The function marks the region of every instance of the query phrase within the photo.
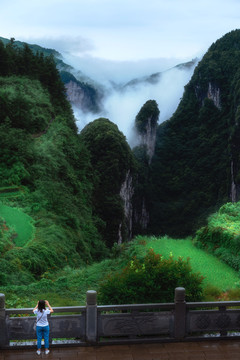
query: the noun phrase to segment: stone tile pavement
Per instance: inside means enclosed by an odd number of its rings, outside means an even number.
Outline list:
[[[33,359],[76,360],[240,360],[240,340],[218,340],[216,341],[186,342],[182,343],[163,343],[147,344],[125,345],[113,345],[90,347],[55,347],[50,349],[50,354],[46,355],[43,352],[39,357],[36,353],[36,349],[23,349],[19,350],[15,349],[11,350],[0,350],[0,360],[29,360]]]

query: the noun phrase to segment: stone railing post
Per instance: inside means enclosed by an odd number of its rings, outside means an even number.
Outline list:
[[[95,344],[97,341],[97,292],[93,290],[88,290],[86,294],[86,341],[90,344]]]
[[[5,295],[1,293],[0,294],[0,348],[8,345],[7,329],[6,324],[6,318],[5,301]]]
[[[183,339],[185,337],[186,331],[186,309],[185,292],[185,288],[181,287],[177,287],[175,290],[175,311],[174,332],[174,337],[179,340]]]

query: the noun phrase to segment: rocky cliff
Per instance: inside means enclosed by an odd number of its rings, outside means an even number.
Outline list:
[[[151,204],[150,208],[150,223],[147,230],[156,233],[167,233],[171,235],[184,236],[191,233],[202,225],[209,214],[213,213],[222,204],[228,201],[239,201],[240,175],[240,104],[240,29],[229,33],[214,43],[198,64],[190,81],[186,86],[182,99],[176,111],[170,119],[158,127],[155,154],[151,163],[151,184],[149,200]]]
[[[136,117],[135,122],[135,126],[139,142],[139,146],[146,148],[146,153],[148,157],[148,162],[150,165],[154,152],[155,148],[156,138],[157,124],[159,116],[159,110],[157,104],[155,100],[148,100],[142,107]]]
[[[156,137],[157,126],[157,122],[153,119],[154,115],[147,117],[147,121],[145,126],[145,130],[140,136],[139,134],[139,139],[140,145],[144,146],[146,148],[146,152],[148,157],[148,161],[150,165],[152,158],[154,154],[155,149]]]
[[[84,112],[91,112],[95,113],[99,111],[101,106],[101,101],[102,95],[100,91],[90,84],[77,80],[74,75],[73,76],[70,72],[62,71],[60,73],[63,82],[65,86],[67,98],[72,105],[77,108]]]
[[[121,187],[120,191],[120,195],[123,201],[124,216],[124,220],[126,227],[126,236],[129,241],[132,237],[133,227],[133,198],[134,190],[133,177],[130,170],[128,170],[124,181]],[[124,236],[122,232],[122,222],[120,222],[119,227],[119,234],[118,243],[121,243]]]
[[[139,145],[133,149],[134,154],[138,162],[138,170],[134,195],[133,220],[133,229],[134,233],[138,233],[147,229],[150,219],[149,212],[148,187],[150,183],[149,172],[152,160],[155,150],[157,128],[158,124],[159,112],[158,106],[155,100],[148,100],[142,107],[136,117],[135,122],[135,127],[139,141]]]

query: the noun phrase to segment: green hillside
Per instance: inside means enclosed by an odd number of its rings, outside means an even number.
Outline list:
[[[41,278],[46,271],[54,272],[65,266],[76,268],[82,265],[108,256],[109,249],[118,239],[119,220],[123,222],[122,238],[125,239],[123,204],[119,196],[121,185],[129,168],[133,167],[133,156],[124,136],[113,123],[106,119],[101,119],[101,124],[97,121],[79,136],[71,107],[66,98],[65,89],[53,58],[32,50],[25,44],[19,47],[13,40],[3,44],[0,40],[0,55],[2,62],[0,69],[0,137],[1,141],[0,154],[1,159],[0,168],[0,228],[1,232],[0,285],[13,284],[28,284]],[[90,147],[87,138],[91,136],[95,137],[99,131],[98,154],[103,153],[102,161],[93,160],[95,149]],[[103,204],[99,196],[100,193],[105,196]],[[111,220],[106,217],[105,212],[112,215]],[[18,195],[13,189],[19,189]],[[118,164],[122,164],[119,172]],[[101,165],[97,169],[96,164]],[[113,186],[111,191],[109,185]]]
[[[227,289],[231,289],[236,288],[237,284],[240,284],[240,280],[238,272],[228,266],[220,261],[214,256],[196,247],[191,239],[172,239],[168,237],[159,238],[149,238],[146,244],[146,248],[152,248],[155,252],[160,254],[164,257],[174,256],[174,258],[181,257],[187,259],[189,256],[193,271],[201,273],[204,277],[203,283],[205,287],[210,285],[216,287],[222,291],[226,291]]]
[[[234,195],[234,201],[239,198],[239,130],[240,48],[240,30],[236,30],[227,34],[213,44],[196,67],[191,80],[186,86],[182,99],[176,111],[171,118],[158,127],[156,150],[151,169],[151,192],[149,196],[150,205],[149,209],[151,222],[149,231],[155,234],[170,234],[176,236],[191,234],[205,223],[207,216],[218,209],[221,205],[231,200]],[[234,184],[234,193],[230,190]]]
[[[82,265],[81,267],[74,269],[68,266],[53,273],[49,270],[44,273],[40,281],[32,281],[32,283],[27,285],[21,284],[1,286],[2,291],[7,294],[7,302],[8,306],[34,306],[36,298],[49,298],[55,306],[85,305],[86,290],[93,289],[99,292],[103,283],[111,275],[125,270],[127,264],[136,263],[136,259],[142,260],[150,248],[157,254],[167,261],[172,258],[174,263],[179,257],[185,259],[190,258],[190,265],[194,273],[200,273],[204,278],[202,285],[203,287],[203,299],[207,301],[228,300],[238,300],[240,293],[240,279],[237,271],[228,266],[214,256],[206,253],[204,250],[196,248],[191,238],[177,240],[167,237],[153,237],[139,236],[131,242],[118,247],[118,252],[112,252],[112,256],[108,259],[89,265]],[[127,288],[130,293],[138,293],[138,285],[134,282]],[[156,299],[152,299],[150,302],[163,301],[160,290]],[[173,300],[174,288],[170,289],[170,294]],[[161,278],[158,278],[158,283],[161,284]],[[162,291],[167,290],[162,287]],[[117,282],[114,286],[118,286]]]
[[[56,304],[73,304],[84,299],[86,290],[93,287],[98,291],[102,279],[110,272],[127,273],[131,282],[136,279],[141,282],[140,272],[149,280],[144,261],[156,263],[157,270],[162,271],[163,265],[174,274],[174,287],[181,276],[176,277],[178,266],[182,266],[185,278],[197,280],[197,294],[194,298],[194,285],[189,291],[190,299],[202,298],[202,290],[198,287],[203,284],[205,295],[215,298],[220,297],[223,292],[238,291],[239,251],[239,227],[240,135],[239,131],[240,57],[240,29],[226,35],[213,44],[198,65],[177,109],[172,118],[157,127],[157,136],[155,152],[150,163],[145,145],[130,149],[125,137],[109,119],[102,118],[94,120],[78,133],[71,106],[66,97],[66,91],[52,52],[50,56],[24,44],[19,45],[12,40],[0,43],[0,159],[0,290],[6,294],[12,306],[23,306],[37,297],[53,296]],[[136,115],[137,128],[144,137],[147,124],[156,126],[159,110],[155,100],[149,100]],[[175,263],[172,257],[190,257],[190,263],[186,260]],[[172,288],[164,289],[165,299],[169,299]],[[200,277],[191,271],[200,272],[206,277],[203,282]],[[194,239],[176,240],[190,234]],[[160,254],[168,260],[161,263]],[[147,233],[157,237],[144,238]],[[147,252],[152,247],[157,254]],[[136,241],[128,243],[135,235]],[[158,292],[155,300],[161,299]]]
[[[1,207],[0,211],[1,227],[10,226],[11,230],[2,232],[5,243],[2,248],[0,263],[0,284],[22,284],[31,282],[34,276],[37,280],[47,269],[56,269],[65,265],[78,266],[86,261],[92,262],[94,258],[100,258],[105,255],[105,247],[95,225],[97,218],[92,216],[91,201],[92,184],[87,180],[87,174],[90,170],[89,154],[85,146],[79,137],[70,105],[66,99],[64,87],[53,59],[38,53],[34,55],[27,45],[20,48],[15,46],[14,42],[9,42],[5,47],[0,41],[0,56],[2,60],[0,71],[0,136],[1,140],[0,155],[1,159],[0,168],[0,189],[24,187],[24,192],[17,196],[1,191]],[[19,236],[10,236],[14,231]]]

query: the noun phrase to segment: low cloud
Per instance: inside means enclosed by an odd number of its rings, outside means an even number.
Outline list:
[[[62,53],[81,54],[85,54],[95,49],[95,46],[92,40],[79,36],[74,37],[72,36],[46,37],[44,36],[40,38],[35,37],[27,38],[21,38],[21,41],[25,41],[32,44],[34,43],[46,48],[51,48],[56,50]]]
[[[67,62],[79,70],[97,81],[105,89],[105,93],[102,110],[98,114],[84,113],[79,109],[74,108],[74,113],[77,120],[77,125],[80,131],[88,123],[100,117],[105,117],[117,125],[120,131],[122,131],[131,146],[135,146],[137,140],[133,130],[136,115],[147,100],[156,100],[160,111],[159,123],[160,123],[170,118],[177,108],[184,91],[184,87],[190,80],[194,70],[194,66],[190,67],[170,67],[176,60],[171,60],[148,62],[142,63],[138,62],[126,64],[112,62],[112,68],[108,68],[108,72],[104,73],[103,66],[98,66],[100,62],[92,60],[92,65],[96,64],[91,71],[87,69],[87,65],[81,66],[81,61],[76,59]],[[150,75],[157,72],[162,73],[156,77],[154,83],[148,80]],[[136,78],[136,81],[127,82]]]
[[[166,70],[177,65],[182,62],[187,61],[189,59],[169,58],[152,58],[140,60],[132,61],[117,61],[98,58],[88,55],[74,56],[68,52],[63,53],[63,57],[65,60],[65,62],[69,64],[97,82],[99,82],[108,86],[109,83],[114,82],[118,84],[123,84],[135,78],[150,75],[157,72],[161,72]]]

